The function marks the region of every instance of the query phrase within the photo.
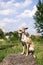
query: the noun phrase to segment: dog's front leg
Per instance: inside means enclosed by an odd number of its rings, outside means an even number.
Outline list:
[[[20,54],[24,54],[25,52],[25,46],[23,46],[23,52]]]
[[[29,48],[29,44],[25,44],[27,45],[27,49],[26,56],[28,56]]]

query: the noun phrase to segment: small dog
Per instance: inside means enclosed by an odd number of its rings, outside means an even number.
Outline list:
[[[20,29],[19,27],[18,33],[20,37],[20,39],[22,43],[23,48],[23,52],[20,54],[24,54],[25,52],[25,44],[27,48],[26,55],[27,57],[30,52],[35,58],[34,53],[34,44],[30,37],[27,37],[25,33],[25,30],[29,29],[27,28],[21,27]]]

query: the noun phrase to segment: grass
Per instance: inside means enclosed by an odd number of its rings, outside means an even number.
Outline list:
[[[35,46],[35,51],[36,59],[35,57],[36,62],[40,65],[43,65],[43,39],[41,37],[40,41],[34,40]]]
[[[0,41],[0,63],[3,59],[3,58],[10,54],[14,53],[18,53],[22,51],[22,46],[20,42],[20,41],[17,40],[12,42],[11,40],[10,42],[5,40],[4,41]],[[42,38],[38,41],[35,39],[33,39],[35,46],[35,51],[36,59],[35,57],[36,62],[40,65],[43,65],[43,38]],[[11,45],[11,46],[10,47],[10,45]],[[13,46],[12,47],[12,45],[13,45]],[[4,49],[1,49],[2,48]]]
[[[3,58],[10,54],[15,53],[21,52],[22,51],[22,47],[20,46],[22,46],[20,42],[16,42],[16,40],[13,44],[11,40],[9,44],[6,40],[3,41],[1,41],[0,44],[0,63],[3,59]],[[1,43],[2,43],[2,44],[1,45]],[[5,43],[6,43],[6,44],[5,45]]]

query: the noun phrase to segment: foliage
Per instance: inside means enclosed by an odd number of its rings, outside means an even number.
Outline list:
[[[14,41],[19,40],[19,37],[17,32],[16,31],[14,32],[9,32],[5,34],[8,35],[11,42],[12,41],[16,40]]]
[[[3,60],[3,58],[5,58],[8,55],[12,53],[20,53],[22,51],[22,45],[18,36],[18,33],[17,32],[8,32],[6,34],[3,34],[1,30],[0,34],[2,34],[3,36],[1,36],[2,39],[0,39],[0,62]],[[40,65],[43,65],[43,36],[41,37],[39,41],[36,39],[36,37],[33,35],[31,37],[35,45],[35,55],[36,55],[36,58],[35,59],[37,63],[39,63]],[[9,37],[8,39],[4,39],[3,36],[5,36],[6,37],[8,35]],[[29,36],[29,34],[26,35]],[[10,39],[8,40],[8,39]]]
[[[42,38],[38,41],[34,41],[35,45],[35,53],[36,59],[35,57],[36,62],[40,65],[43,65],[43,38]]]
[[[6,38],[5,37],[5,35],[2,29],[0,29],[0,39]]]
[[[38,33],[42,33],[40,34],[43,35],[43,2],[40,1],[42,0],[39,0],[38,4],[36,5],[37,9],[37,10],[34,16],[35,22],[35,27]]]

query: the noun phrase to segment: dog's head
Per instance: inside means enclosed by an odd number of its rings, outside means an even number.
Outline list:
[[[24,33],[25,33],[25,30],[29,29],[26,27],[27,28],[22,27],[20,28],[19,28],[18,32],[19,34]]]
[[[18,29],[18,33],[20,38],[23,32],[24,34],[25,32],[28,28],[26,27],[27,28],[22,27]]]

